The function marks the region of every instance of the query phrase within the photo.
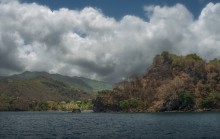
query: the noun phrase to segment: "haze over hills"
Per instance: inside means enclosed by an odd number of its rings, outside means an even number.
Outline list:
[[[112,85],[110,83],[94,80],[82,77],[78,77],[74,76],[74,77],[59,75],[61,74],[52,74],[45,72],[35,72],[25,71],[23,73],[6,77],[4,77],[4,78],[16,80],[29,80],[34,79],[39,77],[43,77],[59,81],[71,86],[76,89],[77,89],[88,92],[89,93],[94,93],[101,90],[107,89],[111,89],[112,87]]]

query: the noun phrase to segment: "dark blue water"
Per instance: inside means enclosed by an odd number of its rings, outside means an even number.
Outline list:
[[[216,113],[212,112],[208,113],[136,113],[132,114],[126,113],[78,113],[53,112],[0,112],[0,138],[22,138],[20,139],[29,138],[72,138],[76,139],[81,138],[89,138],[93,139],[100,138],[106,139],[110,138],[117,139],[117,138],[124,139],[166,138],[220,138],[220,113]]]

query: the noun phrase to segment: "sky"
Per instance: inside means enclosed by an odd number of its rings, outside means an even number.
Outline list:
[[[131,76],[144,73],[148,69],[152,62],[155,55],[165,51],[180,55],[186,55],[190,53],[195,53],[206,60],[210,60],[214,58],[220,58],[220,3],[216,0],[184,0],[180,1],[174,0],[140,0],[136,1],[132,0],[128,1],[110,0],[76,0],[72,1],[68,0],[40,0],[36,1],[32,0],[0,0],[0,75],[6,75],[17,74],[26,71],[45,71],[51,73],[57,73],[70,76],[80,76],[110,82],[116,82],[127,78]]]

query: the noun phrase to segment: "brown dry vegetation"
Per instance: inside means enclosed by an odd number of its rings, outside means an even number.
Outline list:
[[[128,111],[133,112],[156,111],[192,111],[208,109],[220,109],[220,61],[216,59],[209,62],[208,63],[195,54],[190,54],[186,56],[178,56],[167,52],[163,52],[163,53],[155,57],[152,65],[146,73],[140,77],[133,78],[116,84],[112,91],[104,91],[100,92],[95,102],[94,106],[94,110],[98,112],[105,111]]]

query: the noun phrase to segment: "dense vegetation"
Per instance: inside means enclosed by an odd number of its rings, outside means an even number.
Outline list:
[[[94,107],[94,111],[100,112],[107,111],[117,111],[134,112],[157,111],[195,111],[213,109],[220,109],[220,60],[216,59],[209,61],[208,63],[201,58],[195,54],[191,54],[184,56],[178,56],[167,52],[163,52],[162,54],[156,56],[152,65],[144,75],[126,80],[116,84],[113,90],[107,90],[99,92],[99,94],[95,102]]]
[[[25,72],[19,75],[15,75],[8,77],[2,77],[0,80],[0,111],[25,111],[30,110],[34,111],[57,110],[69,110],[79,108],[83,110],[86,109],[92,109],[92,101],[95,97],[96,93],[95,91],[99,90],[102,88],[108,88],[112,85],[102,82],[78,77],[69,77],[56,74],[51,74],[43,72]]]
[[[184,56],[178,56],[164,51],[163,53],[155,57],[152,65],[143,76],[130,78],[116,84],[112,90],[109,90],[111,85],[101,82],[78,77],[69,77],[56,74],[51,74],[43,72],[25,72],[21,74],[8,77],[0,77],[0,111],[9,111],[13,110],[18,111],[24,111],[29,110],[34,111],[57,110],[65,110],[69,111],[73,109],[79,109],[83,110],[88,109],[92,109],[97,112],[114,111],[134,112],[169,111],[200,111],[213,109],[220,110],[220,60],[216,59],[207,62],[195,54],[191,54]],[[99,91],[96,99],[96,91]]]

